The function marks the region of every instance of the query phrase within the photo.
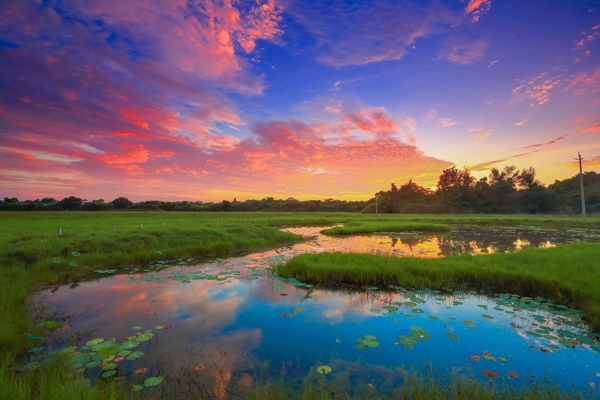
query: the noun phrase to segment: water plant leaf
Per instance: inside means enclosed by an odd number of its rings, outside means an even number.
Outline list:
[[[134,371],[135,374],[143,374],[147,372],[148,370],[148,368],[139,368]]]
[[[137,351],[130,354],[130,355],[125,358],[128,360],[136,360],[143,356],[144,354],[145,353],[141,351]]]
[[[316,369],[318,373],[324,375],[329,373],[333,370],[328,366],[319,366],[321,367],[317,367],[317,369]]]
[[[456,334],[452,333],[446,333],[444,336],[449,339],[452,340],[458,340],[459,338],[460,337]]]
[[[485,376],[491,378],[497,378],[498,376],[498,374],[494,372],[486,370],[483,370],[482,373]]]
[[[143,328],[142,326],[133,326],[131,329],[135,331],[140,330],[144,329]]]
[[[280,284],[276,284],[278,285],[273,285],[271,288],[274,290],[281,290],[285,288],[285,286]]]
[[[154,334],[150,332],[146,332],[137,336],[135,340],[139,342],[142,342],[151,340],[154,335]]]
[[[50,329],[54,329],[63,327],[63,325],[59,323],[52,321],[46,321],[43,323],[39,325],[41,326]]]
[[[116,369],[118,364],[110,362],[112,363],[106,363],[103,367],[102,365],[102,369],[106,371],[107,370]]]
[[[379,309],[375,308],[371,308],[370,311],[374,313],[379,313],[380,311]]]
[[[107,378],[112,376],[116,374],[117,372],[117,370],[116,369],[113,369],[106,371],[100,375],[104,378]]]
[[[487,319],[494,319],[494,317],[490,315],[486,314],[483,314],[482,316]]]
[[[78,257],[82,255],[80,254],[82,253],[76,252],[75,251],[71,253],[74,257]]]
[[[132,391],[135,392],[141,391],[144,387],[143,385],[135,385],[132,387]]]
[[[35,347],[28,350],[29,353],[34,353],[44,350],[45,347],[43,346],[37,346],[39,347]]]
[[[502,362],[508,362],[508,360],[506,358],[502,357],[498,357],[497,359]]]
[[[102,357],[106,357],[117,354],[121,349],[121,347],[119,346],[112,346],[108,347],[104,347],[98,350],[98,355]]]
[[[391,313],[398,311],[398,307],[393,306],[389,306],[389,305],[387,306],[386,306],[381,307]]]
[[[164,329],[171,329],[173,326],[174,325],[168,324],[164,326]]]
[[[96,359],[98,360],[93,360],[85,364],[85,368],[94,368],[100,365],[101,361],[100,359]]]
[[[161,330],[164,329],[164,325],[158,325],[160,326],[155,326],[156,331],[157,330]]]
[[[415,308],[414,308],[410,310],[414,313],[424,313],[425,311],[421,309]]]
[[[484,359],[488,360],[489,361],[496,361],[496,358],[494,356],[488,355],[484,355]]]
[[[127,337],[128,341],[124,342],[125,343],[120,344],[120,348],[124,351],[129,351],[127,350],[132,349],[139,346],[140,342],[135,341],[133,340],[129,340],[129,339],[135,339],[135,337],[128,337],[128,338]]]
[[[163,381],[163,377],[157,376],[159,377],[152,377],[145,380],[144,385],[144,386],[149,387],[156,386],[160,385]]]
[[[418,344],[418,339],[414,338],[414,337],[410,335],[408,336],[401,336],[397,338],[398,343],[405,345],[414,345]]]
[[[30,334],[24,334],[24,336],[26,336],[28,340],[33,341],[42,341],[46,339],[43,337],[38,336]]]

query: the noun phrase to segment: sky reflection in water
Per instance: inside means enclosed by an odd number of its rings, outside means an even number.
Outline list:
[[[67,332],[94,330],[80,345],[96,337],[122,339],[135,333],[131,328],[136,325],[153,330],[155,336],[137,349],[145,352],[145,356],[135,361],[124,361],[119,373],[128,374],[137,368],[148,367],[151,374],[165,373],[165,363],[171,368],[200,369],[214,378],[218,390],[238,384],[256,372],[299,380],[320,364],[330,365],[335,373],[344,372],[354,380],[376,382],[383,372],[394,375],[403,367],[424,367],[428,361],[440,373],[451,371],[470,372],[484,380],[483,370],[499,374],[499,380],[522,384],[549,376],[562,386],[574,385],[584,390],[600,385],[600,359],[597,342],[581,343],[590,340],[576,313],[567,314],[540,299],[535,304],[511,297],[493,299],[467,293],[447,295],[428,292],[412,292],[399,287],[390,292],[377,289],[354,293],[336,292],[296,286],[271,274],[271,266],[299,253],[338,250],[430,257],[466,252],[474,253],[506,251],[526,245],[545,247],[572,240],[598,240],[587,232],[577,232],[559,238],[554,231],[531,233],[504,231],[488,236],[485,231],[461,230],[443,237],[406,235],[382,235],[335,238],[318,235],[319,228],[291,228],[292,232],[318,236],[312,240],[290,247],[192,266],[184,265],[171,267],[151,266],[148,272],[132,269],[129,273],[83,282],[77,287],[64,286],[37,294],[41,299],[73,317]],[[402,337],[414,336],[416,327],[426,331],[431,340],[419,340],[413,346],[404,346]],[[374,335],[380,347],[357,350],[357,339]],[[154,326],[173,325],[169,330],[154,330]],[[521,378],[508,378],[508,372],[516,372]],[[545,303],[545,309],[527,309]],[[90,376],[98,376],[97,371],[88,370]],[[54,347],[66,346],[59,341]]]

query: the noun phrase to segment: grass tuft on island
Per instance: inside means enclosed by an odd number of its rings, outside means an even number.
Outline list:
[[[326,229],[321,231],[322,234],[331,235],[366,234],[367,233],[379,233],[383,232],[388,233],[392,232],[396,233],[403,232],[448,232],[452,230],[450,225],[427,222],[411,222],[389,221],[351,221],[342,226]]]
[[[582,311],[585,319],[595,331],[600,331],[600,292],[597,286],[600,281],[600,243],[573,243],[549,249],[525,249],[518,252],[494,254],[480,256],[462,255],[436,259],[385,257],[367,254],[348,254],[338,253],[300,254],[277,268],[277,273],[283,277],[294,278],[306,283],[328,286],[352,286],[356,287],[400,285],[421,289],[473,289],[487,293],[510,293],[533,297],[540,296]]]

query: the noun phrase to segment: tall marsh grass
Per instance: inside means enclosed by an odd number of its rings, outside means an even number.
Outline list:
[[[597,286],[600,281],[600,243],[573,243],[549,249],[525,249],[518,252],[494,254],[479,256],[462,255],[436,259],[385,257],[366,254],[346,254],[338,253],[303,254],[296,256],[283,265],[278,266],[277,273],[285,277],[294,277],[303,282],[322,285],[379,286],[399,285],[417,288],[446,289],[470,288],[489,293],[511,293],[533,297],[540,296],[581,310],[593,329],[600,330],[600,291]]]

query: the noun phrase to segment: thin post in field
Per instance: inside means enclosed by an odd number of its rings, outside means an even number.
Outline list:
[[[578,157],[580,173],[579,172],[580,182],[581,201],[582,213],[582,219],[585,220],[586,218],[585,200],[584,191],[583,179],[582,170],[582,159],[580,154],[578,151]]]

